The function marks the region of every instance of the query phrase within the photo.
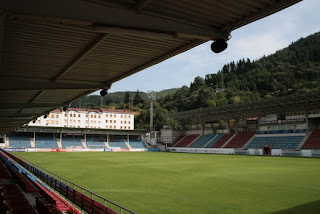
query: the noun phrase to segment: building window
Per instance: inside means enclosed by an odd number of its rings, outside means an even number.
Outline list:
[[[114,120],[114,123],[116,123],[116,120]]]

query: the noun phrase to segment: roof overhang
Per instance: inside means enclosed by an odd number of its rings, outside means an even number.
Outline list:
[[[187,111],[168,114],[168,118],[169,117],[180,120],[188,120],[197,123],[204,123],[222,120],[239,119],[244,119],[256,117],[260,117],[265,116],[269,114],[277,114],[297,112],[302,112],[307,115],[311,110],[320,110],[320,92],[314,92],[312,93],[300,94],[281,97],[275,98],[263,99],[255,101],[249,102],[244,102],[240,103],[221,106],[206,108]]]
[[[299,2],[299,0],[227,0],[223,1],[189,0],[185,1],[153,0],[55,0],[2,0],[0,6],[0,133],[5,133],[57,108],[68,104],[72,101],[100,89],[107,89],[115,82],[210,40],[223,39],[228,39],[231,31],[256,20],[262,18]],[[8,123],[8,118],[12,118],[12,122]]]

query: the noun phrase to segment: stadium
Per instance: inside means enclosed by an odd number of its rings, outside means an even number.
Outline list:
[[[5,0],[0,3],[0,54],[0,69],[0,213],[16,214],[59,213],[156,213],[318,213],[320,209],[319,163],[320,151],[320,92],[309,92],[169,113],[164,116],[169,120],[181,121],[188,124],[188,129],[176,129],[167,125],[154,132],[151,114],[149,131],[135,129],[136,112],[131,110],[102,108],[97,109],[70,107],[73,101],[99,90],[104,97],[114,83],[208,41],[212,41],[211,49],[215,54],[224,51],[232,31],[298,3],[300,0],[289,0],[267,1],[263,0],[227,1],[154,1],[150,0],[128,1],[97,0],[47,1],[29,0],[23,3],[17,0]]]

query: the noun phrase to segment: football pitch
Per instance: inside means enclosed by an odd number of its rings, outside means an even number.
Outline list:
[[[68,153],[57,152],[55,153],[15,153],[15,154],[102,196],[138,213],[144,214],[191,213],[195,214],[208,213],[212,214],[239,213],[273,213],[277,214],[294,213],[320,213],[320,159],[316,158],[275,157],[195,154],[152,152],[72,152]]]

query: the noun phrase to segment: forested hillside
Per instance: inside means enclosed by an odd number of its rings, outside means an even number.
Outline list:
[[[249,59],[243,59],[237,62],[231,62],[223,66],[223,68],[216,73],[206,75],[205,78],[200,77],[196,77],[189,87],[184,86],[174,94],[165,97],[159,100],[161,106],[171,111],[181,111],[203,107],[215,106],[253,100],[259,99],[267,97],[281,96],[294,93],[315,91],[320,89],[320,33],[316,33],[306,38],[301,39],[287,47],[269,56],[266,56],[256,61],[252,61]]]
[[[155,109],[155,129],[160,129],[162,125],[169,123],[164,118],[163,115],[169,112],[183,111],[193,109],[224,105],[236,103],[297,93],[315,91],[320,91],[320,33],[316,33],[306,38],[302,38],[283,49],[269,56],[265,56],[258,60],[243,59],[236,62],[231,62],[223,66],[221,70],[207,75],[204,77],[196,77],[190,86],[183,86],[182,88],[170,90],[157,97],[157,102],[154,103]],[[103,104],[113,108],[129,108],[129,98],[134,97],[132,109],[141,112],[136,118],[136,129],[147,129],[149,121],[149,102],[146,102],[146,93],[126,92],[121,99],[112,98],[108,95],[103,101]],[[175,121],[169,121],[170,126],[179,126]]]

